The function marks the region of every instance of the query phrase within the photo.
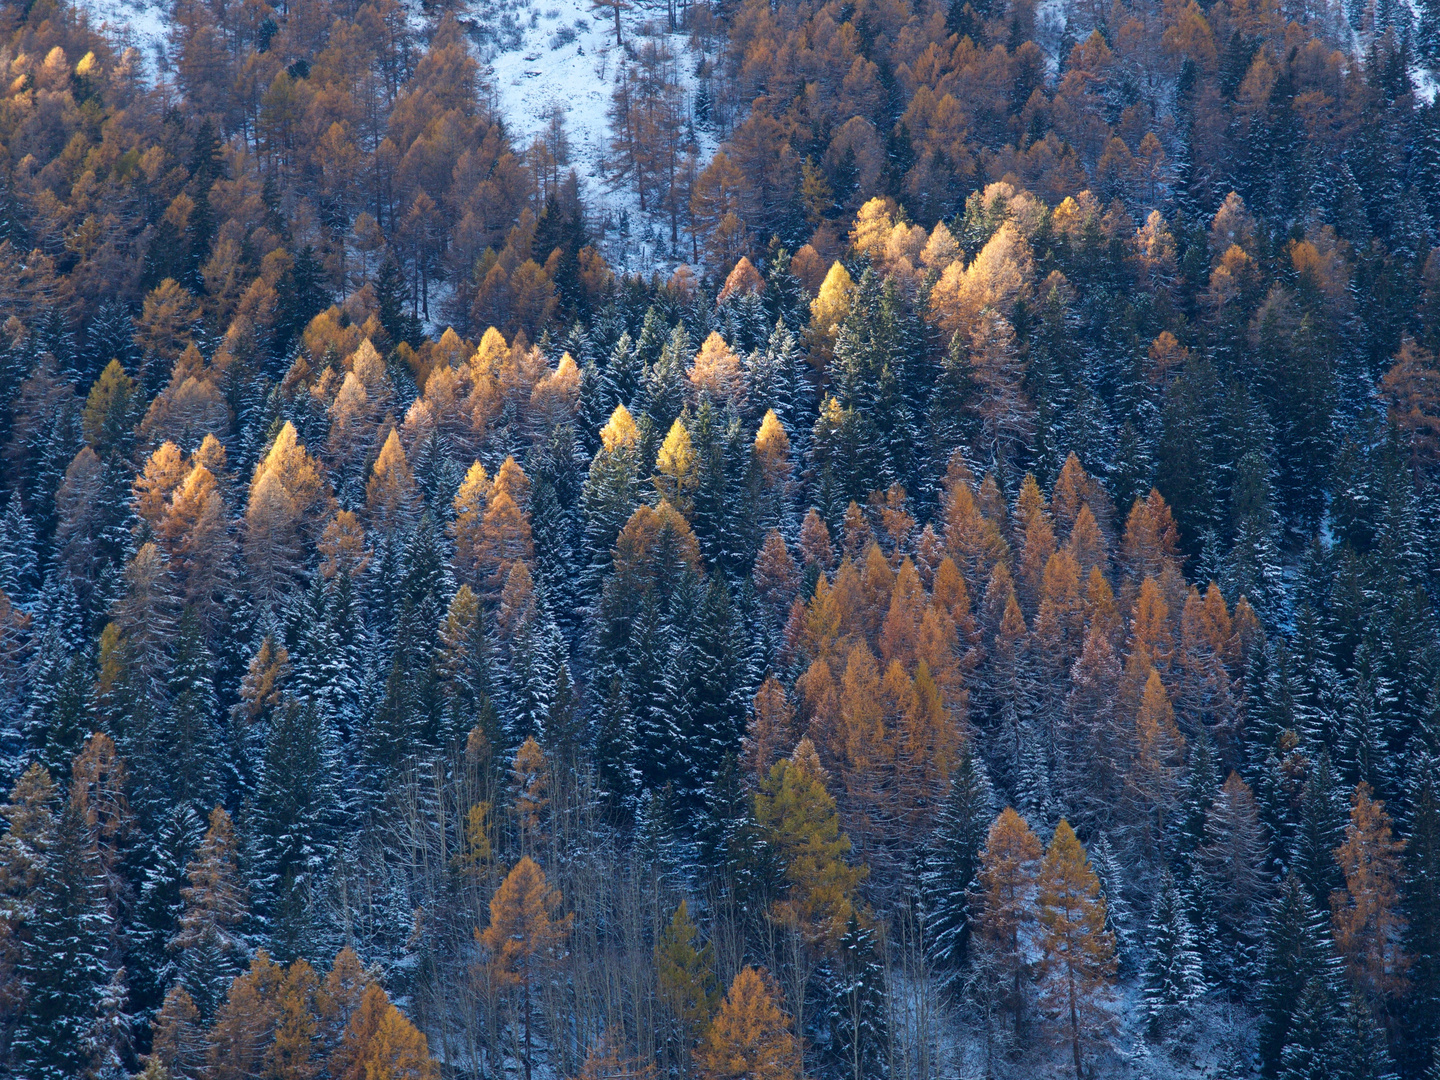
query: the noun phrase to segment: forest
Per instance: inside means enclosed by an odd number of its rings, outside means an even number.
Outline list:
[[[15,1080],[1087,1080],[1440,1080],[1440,0],[596,0],[608,140],[588,159],[557,109],[539,126],[507,111],[490,63],[542,14],[522,0],[166,0],[164,48],[149,56],[78,0],[9,0],[0,10],[0,1074]]]

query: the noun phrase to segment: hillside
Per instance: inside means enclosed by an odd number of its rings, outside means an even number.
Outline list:
[[[1335,5],[1322,0],[727,0],[648,7],[638,1],[35,0],[0,13],[0,1078],[23,1080],[622,1080],[1029,1080],[1436,1080],[1440,1073],[1440,14],[1434,0]]]

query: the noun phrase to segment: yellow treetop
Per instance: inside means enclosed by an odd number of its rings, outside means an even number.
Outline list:
[[[834,328],[848,315],[855,286],[852,278],[842,263],[837,260],[831,266],[811,307],[811,327],[819,334],[829,336],[833,342]]]
[[[167,500],[176,487],[185,479],[188,471],[184,456],[175,442],[165,441],[150,456],[141,474],[134,482],[135,509],[139,516],[153,526],[158,524],[164,514]]]
[[[491,977],[503,985],[528,988],[542,966],[555,957],[569,930],[571,916],[560,914],[562,899],[558,890],[549,889],[543,870],[526,854],[511,870],[490,901],[490,925],[483,931],[476,930],[476,937],[489,956]]]
[[[681,419],[677,418],[673,423],[658,453],[656,463],[657,473],[656,484],[664,497],[683,511],[689,508],[689,496],[698,484],[698,475],[692,442],[687,429]]]
[[[477,382],[484,376],[497,377],[509,358],[509,348],[502,333],[493,326],[486,330],[475,353],[470,360],[472,372]]]
[[[812,945],[838,941],[854,908],[854,890],[865,875],[864,867],[851,867],[845,860],[852,847],[849,837],[841,831],[834,798],[827,792],[815,748],[809,739],[802,739],[789,759],[776,762],[755,797],[755,817],[786,868],[786,895],[777,905],[777,915]]]
[[[604,448],[607,452],[613,453],[634,447],[639,439],[638,430],[628,409],[622,404],[617,407],[599,434]]]
[[[784,427],[772,409],[767,409],[758,429],[754,443],[755,453],[768,485],[786,479],[790,470],[790,442]]]
[[[705,392],[718,399],[726,401],[736,399],[743,392],[744,382],[740,359],[730,348],[718,332],[712,331],[706,338],[687,373],[688,380],[697,392]]]
[[[434,1080],[439,1074],[438,1067],[429,1054],[427,1039],[389,1000],[383,988],[371,982],[366,986],[362,997],[343,1034],[340,1046],[329,1061],[329,1073],[338,1080]]]
[[[402,519],[413,509],[416,498],[416,487],[414,478],[396,431],[392,428],[375,463],[366,491],[368,509],[377,523],[387,527]]]
[[[697,1065],[701,1080],[800,1080],[802,1066],[800,1045],[791,1031],[791,1021],[779,1004],[781,994],[765,972],[747,966],[736,975],[726,996],[697,1053]]]

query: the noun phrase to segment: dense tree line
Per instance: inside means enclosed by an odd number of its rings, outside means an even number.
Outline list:
[[[1336,13],[1310,5],[1076,5],[1061,42],[1022,4],[715,5],[683,14],[704,59],[691,102],[661,41],[632,39],[612,104],[614,172],[691,260],[663,279],[614,271],[556,130],[520,153],[484,102],[466,8],[438,5],[422,21],[385,2],[176,6],[172,75],[153,81],[70,8],[44,0],[0,15],[9,82],[0,114],[0,775],[0,1069],[27,1078],[574,1076],[912,1077],[1210,1069],[1285,1079],[1431,1077],[1440,1065],[1440,322],[1440,111],[1415,96],[1411,65],[1435,63],[1436,35],[1392,5]],[[717,125],[725,147],[701,168],[693,124]]]

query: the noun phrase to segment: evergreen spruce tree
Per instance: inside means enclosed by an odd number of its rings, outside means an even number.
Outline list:
[[[1091,860],[1094,871],[1101,884],[1101,894],[1105,902],[1105,928],[1114,937],[1117,966],[1121,969],[1128,969],[1134,962],[1137,949],[1135,921],[1132,909],[1125,897],[1125,876],[1108,834],[1102,832],[1096,842]]]
[[[44,853],[44,868],[33,899],[33,911],[16,976],[25,1001],[11,1040],[11,1064],[17,1074],[42,1080],[70,1080],[108,1062],[117,1031],[107,1029],[105,1010],[117,972],[112,923],[105,904],[100,862],[85,817],[73,799],[59,813],[52,838]]]
[[[935,830],[927,847],[923,875],[925,926],[930,958],[950,992],[959,990],[969,948],[973,916],[973,888],[979,865],[979,855],[995,813],[995,797],[983,764],[968,748],[951,778],[949,792],[937,815]]]
[[[338,749],[333,723],[319,700],[313,697],[304,702],[288,699],[271,723],[262,777],[256,797],[254,829],[259,864],[254,881],[263,912],[268,916],[272,950],[283,961],[310,953],[317,897],[334,858],[341,821],[338,795],[334,785],[339,770]]]
[[[1258,986],[1259,1049],[1263,1075],[1270,1077],[1281,1076],[1287,1047],[1294,1045],[1299,1049],[1290,1051],[1291,1065],[1314,1051],[1318,1028],[1333,1022],[1340,973],[1326,921],[1312,905],[1298,876],[1291,874],[1266,927],[1265,955]]]
[[[0,518],[0,589],[16,604],[27,605],[35,599],[40,582],[38,570],[39,566],[35,530],[30,518],[25,512],[18,492],[12,490],[6,503],[4,514]]]
[[[746,676],[745,645],[734,604],[724,580],[717,574],[711,578],[695,617],[690,681],[690,727],[681,733],[693,768],[692,787],[686,795],[698,802],[718,772],[725,755],[738,753],[745,729],[747,706],[755,691]]]
[[[1167,871],[1162,877],[1150,919],[1147,947],[1149,955],[1145,966],[1144,981],[1145,1008],[1151,1032],[1158,1036],[1169,1037],[1194,1021],[1197,1002],[1205,990],[1200,958],[1179,889]]]
[[[179,976],[176,954],[166,946],[176,933],[183,906],[182,891],[187,883],[186,866],[205,833],[204,822],[190,805],[182,805],[175,808],[159,823],[150,840],[135,854],[136,864],[132,877],[138,884],[126,958],[126,970],[131,973],[132,990],[138,1011],[148,1013],[159,1008],[166,992]]]
[[[881,1080],[889,1074],[887,1010],[884,970],[878,956],[874,930],[861,923],[858,914],[852,912],[837,946],[836,956],[828,962],[827,1007],[824,1014],[829,1022],[828,1040],[834,1075],[849,1080]]]
[[[1348,815],[1343,792],[1338,788],[1327,751],[1322,750],[1301,791],[1301,813],[1294,860],[1296,872],[1316,907],[1327,904],[1331,892],[1343,886],[1343,877],[1335,860],[1334,852],[1343,842]]]
[[[1405,950],[1411,961],[1403,1059],[1413,1073],[1419,1071],[1429,1059],[1440,1060],[1440,769],[1428,754],[1417,766],[1410,796],[1411,816],[1408,841],[1404,850],[1406,931]]]
[[[162,755],[167,793],[173,805],[189,805],[202,813],[215,804],[219,796],[220,739],[217,724],[217,705],[213,680],[213,661],[193,612],[187,608],[180,619],[168,690],[169,705],[161,725],[158,749]]]
[[[1280,1080],[1322,1080],[1339,1075],[1339,1056],[1336,1036],[1342,1017],[1333,986],[1323,978],[1313,977],[1305,983],[1294,1005],[1293,1019],[1279,1056],[1278,1068],[1274,1075]]]

